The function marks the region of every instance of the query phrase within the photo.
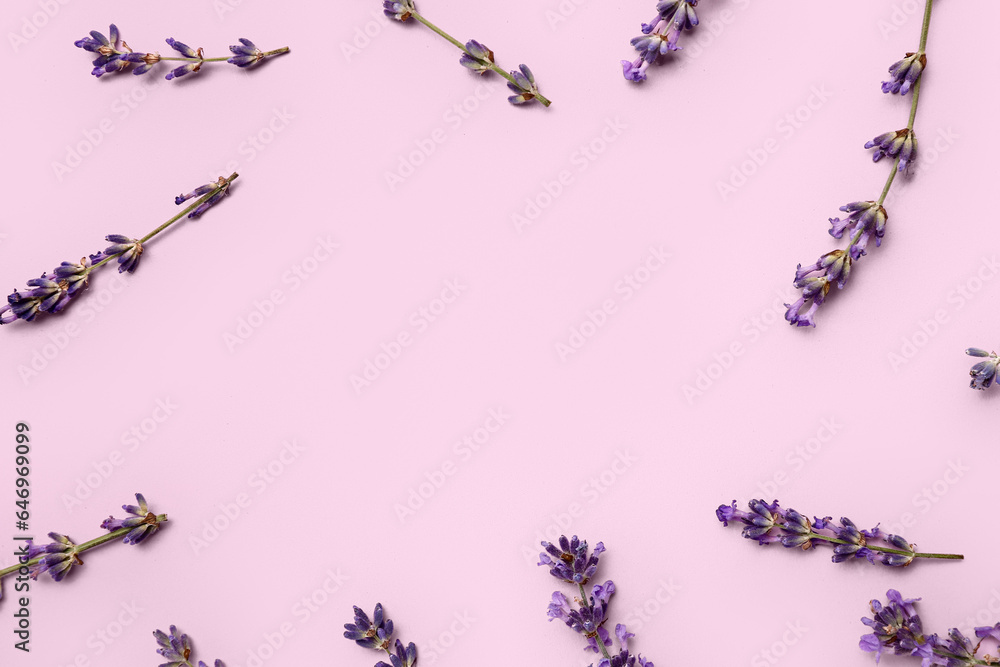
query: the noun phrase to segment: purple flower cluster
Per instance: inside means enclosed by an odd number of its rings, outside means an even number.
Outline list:
[[[979,390],[983,390],[987,389],[992,385],[997,374],[998,366],[1000,366],[1000,359],[996,352],[991,352],[978,348],[970,348],[965,351],[967,355],[984,359],[973,366],[970,371],[972,379],[970,383],[971,388]]]
[[[7,298],[7,303],[0,307],[0,325],[7,324],[20,320],[32,322],[39,313],[59,314],[86,289],[92,272],[113,260],[117,260],[119,273],[135,273],[145,248],[145,242],[181,216],[176,217],[142,240],[118,234],[111,234],[104,238],[110,244],[103,251],[81,258],[79,262],[63,262],[51,271],[26,281],[27,289],[15,289]],[[199,187],[191,193],[177,197],[174,202],[179,205],[188,199],[198,196],[205,197],[188,214],[187,218],[197,218],[228,194],[234,175],[227,179],[221,176],[217,182]]]
[[[699,22],[695,9],[699,0],[662,0],[656,5],[657,13],[650,23],[643,23],[641,27],[642,35],[632,39],[631,44],[640,55],[634,60],[625,60],[621,61],[625,79],[634,82],[640,82],[647,79],[647,69],[662,55],[682,49],[677,44],[683,31],[692,30]]]
[[[877,526],[870,530],[860,530],[849,518],[841,518],[839,524],[829,517],[811,519],[793,509],[782,509],[776,499],[771,504],[757,498],[748,502],[748,511],[739,510],[735,499],[731,505],[720,505],[716,511],[717,519],[726,526],[731,522],[740,522],[743,526],[742,536],[764,545],[778,543],[787,548],[799,548],[807,550],[821,544],[827,544],[833,547],[832,561],[838,563],[859,558],[893,567],[909,566],[917,557],[933,558],[962,559],[955,555],[917,553],[913,545],[900,536],[885,533]]]
[[[600,556],[605,550],[603,543],[598,543],[591,553],[586,541],[582,541],[576,536],[569,538],[561,536],[557,544],[545,542],[540,543],[545,551],[540,554],[539,566],[547,566],[551,575],[564,582],[577,585],[580,596],[573,601],[560,591],[554,591],[547,613],[549,620],[559,620],[587,639],[585,650],[601,654],[597,667],[654,667],[653,663],[628,650],[628,640],[636,635],[627,631],[625,624],[616,624],[615,631],[619,646],[618,652],[613,654],[607,649],[615,644],[611,636],[604,626],[609,619],[608,610],[611,597],[617,590],[612,580],[592,586],[590,596],[586,591],[585,587],[596,573]]]
[[[904,599],[898,591],[889,589],[885,605],[880,600],[871,600],[870,605],[872,616],[860,620],[874,632],[862,636],[859,645],[863,651],[875,654],[877,664],[884,652],[921,659],[921,667],[936,665],[954,667],[995,664],[987,655],[981,660],[976,656],[985,638],[1000,640],[1000,623],[993,626],[975,627],[975,634],[979,641],[975,643],[955,627],[950,630],[947,637],[940,637],[936,634],[926,635],[915,606],[920,599]]]
[[[260,51],[249,39],[240,38],[240,44],[229,46],[230,51],[235,55],[228,58],[205,58],[202,47],[196,50],[170,37],[165,42],[182,57],[162,57],[157,53],[134,52],[121,38],[117,26],[111,23],[108,37],[98,31],[91,31],[88,36],[76,41],[74,45],[97,55],[93,64],[92,74],[98,78],[107,73],[124,71],[130,68],[134,75],[141,75],[151,70],[160,60],[185,62],[167,74],[165,78],[171,80],[191,73],[198,72],[204,63],[224,61],[242,68],[251,66],[267,57],[289,52],[288,47],[267,52]]]
[[[405,646],[398,638],[392,644],[392,637],[394,630],[393,622],[385,616],[383,606],[379,602],[375,608],[373,618],[357,606],[354,607],[354,623],[345,624],[344,637],[353,641],[361,647],[386,652],[391,664],[382,661],[376,662],[375,667],[412,667],[417,661],[416,645],[412,642]]]
[[[156,652],[168,661],[158,667],[194,667],[192,660],[193,647],[190,638],[178,630],[176,626],[170,625],[169,634],[157,629],[153,633],[158,645]],[[214,667],[225,667],[221,660],[214,661]],[[196,667],[209,667],[204,661],[199,660]]]
[[[418,11],[413,0],[383,0],[383,12],[390,19],[404,23],[412,19],[425,25],[461,49],[460,64],[478,75],[484,75],[491,71],[503,75],[508,81],[507,85],[515,94],[507,98],[510,103],[517,106],[536,101],[547,107],[552,103],[540,93],[533,73],[526,65],[521,64],[518,70],[513,70],[507,73],[497,65],[494,52],[477,40],[470,40],[463,44],[426,20]]]

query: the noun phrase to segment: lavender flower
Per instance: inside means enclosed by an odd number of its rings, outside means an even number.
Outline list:
[[[985,358],[985,360],[977,363],[971,368],[970,373],[972,379],[970,383],[971,388],[979,390],[984,390],[990,387],[993,383],[1000,363],[1000,359],[995,352],[991,352],[978,348],[970,348],[965,351],[967,355],[975,357]]]
[[[637,663],[643,667],[654,667],[653,663],[628,651],[628,640],[635,635],[627,631],[625,624],[617,624],[614,630],[621,650],[613,656],[607,649],[615,644],[605,626],[609,619],[608,610],[611,598],[616,590],[613,580],[593,585],[589,597],[584,587],[596,573],[600,554],[605,551],[604,544],[599,542],[590,554],[587,542],[575,537],[560,536],[558,546],[544,541],[540,543],[545,550],[540,554],[538,566],[548,566],[551,575],[564,582],[576,585],[581,596],[573,601],[579,606],[575,606],[566,595],[559,591],[554,592],[547,613],[550,621],[559,620],[586,639],[584,650],[602,654],[597,667],[634,667]]]
[[[981,658],[977,656],[984,638],[989,637],[998,638],[994,628],[976,628],[976,636],[981,639],[979,643],[975,643],[956,628],[952,628],[945,639],[936,634],[926,635],[919,616],[916,612],[916,604],[920,599],[904,599],[898,591],[890,589],[887,593],[887,600],[885,604],[878,600],[871,600],[870,605],[872,616],[860,620],[874,631],[861,637],[859,645],[863,651],[875,654],[877,664],[884,653],[920,658],[922,667],[937,665],[956,667],[996,664],[996,659],[986,655]]]
[[[677,45],[683,30],[691,30],[698,25],[699,21],[695,10],[698,0],[661,0],[657,5],[657,14],[649,24],[643,23],[641,27],[642,35],[632,39],[631,44],[640,54],[634,61],[625,60],[621,61],[625,79],[634,82],[644,81],[647,77],[646,70],[661,56],[682,49]]]
[[[905,96],[910,89],[916,85],[922,72],[926,67],[927,58],[923,50],[924,38],[919,52],[907,53],[905,57],[890,66],[889,70],[891,80],[882,82],[882,92],[889,94],[898,94]]]
[[[0,307],[0,325],[9,324],[18,320],[33,322],[39,313],[57,314],[65,309],[69,303],[86,289],[91,272],[117,259],[119,273],[133,273],[137,268],[147,242],[186,214],[191,218],[199,217],[228,194],[232,181],[239,176],[234,173],[228,179],[221,177],[216,183],[199,187],[190,194],[177,196],[174,203],[181,204],[193,197],[201,197],[183,211],[139,240],[115,233],[104,238],[110,243],[103,251],[84,257],[78,262],[63,262],[51,272],[27,281],[27,289],[15,290],[7,296],[7,303]]]
[[[269,57],[289,52],[289,48],[285,47],[270,51],[261,51],[249,39],[239,38],[240,44],[229,47],[234,57],[205,58],[203,48],[194,49],[183,43],[170,38],[166,39],[166,43],[181,56],[161,57],[158,53],[148,52],[135,52],[120,38],[118,29],[113,23],[110,27],[110,37],[105,37],[101,32],[91,31],[90,36],[76,41],[75,46],[97,54],[97,58],[93,62],[92,74],[97,77],[102,77],[105,73],[126,71],[131,66],[133,75],[140,75],[149,71],[160,61],[179,61],[183,63],[170,71],[165,77],[168,81],[200,71],[203,64],[224,61],[242,68],[249,67]]]
[[[865,149],[875,149],[873,153],[873,161],[877,162],[887,155],[893,158],[899,157],[897,169],[900,173],[904,172],[911,162],[915,159],[916,149],[916,142],[915,133],[908,128],[879,135],[864,145]]]
[[[172,625],[169,628],[169,635],[157,629],[153,633],[159,647],[156,652],[168,661],[159,667],[194,667],[192,660],[193,647],[190,638],[178,630],[176,626]],[[214,667],[225,667],[222,661],[217,659],[214,663]],[[206,663],[199,660],[198,667],[209,667]]]
[[[792,509],[782,509],[776,499],[771,504],[757,498],[748,503],[748,511],[739,510],[735,500],[729,505],[720,505],[716,511],[717,519],[727,527],[731,521],[743,523],[743,536],[764,545],[780,542],[784,547],[808,550],[822,544],[833,546],[833,562],[838,563],[859,558],[893,567],[903,567],[911,564],[915,558],[962,559],[962,555],[921,553],[915,552],[914,547],[900,536],[885,534],[877,527],[869,531],[859,531],[854,523],[846,518],[841,518],[839,526],[829,517],[815,517],[811,521],[804,515]]]
[[[101,524],[102,528],[111,532],[86,542],[78,544],[65,535],[54,532],[48,533],[51,543],[37,544],[31,540],[27,541],[26,546],[19,554],[19,564],[0,570],[0,579],[14,573],[25,574],[36,580],[40,575],[47,573],[57,582],[64,580],[75,567],[84,565],[80,555],[85,552],[121,537],[125,544],[137,544],[152,535],[168,519],[166,514],[157,515],[151,512],[141,494],[135,494],[140,506],[124,506],[126,510],[133,514],[132,518],[121,521],[110,518]]]
[[[491,71],[505,78],[508,82],[508,87],[516,94],[507,98],[511,104],[520,106],[537,99],[546,108],[552,103],[540,93],[533,74],[527,66],[522,64],[519,69],[509,73],[497,65],[494,52],[476,40],[469,40],[464,44],[424,18],[417,10],[413,0],[383,0],[383,12],[391,19],[401,22],[405,22],[412,18],[424,25],[463,51],[459,60],[460,64],[476,74],[484,75]]]
[[[856,201],[839,209],[849,214],[844,218],[831,218],[829,234],[840,240],[846,230],[850,233],[846,250],[836,250],[823,256],[818,263],[804,270],[800,264],[793,283],[802,292],[799,299],[787,307],[785,318],[791,325],[815,327],[815,314],[826,298],[834,281],[842,290],[854,262],[866,254],[866,246],[873,236],[876,246],[880,246],[888,216],[883,205],[897,173],[905,172],[916,158],[917,147],[914,126],[919,95],[915,93],[911,99],[908,125],[903,129],[878,135],[864,145],[865,149],[873,150],[873,161],[877,162],[887,156],[895,161],[877,201]],[[913,86],[919,86],[919,74],[926,62],[924,53],[930,21],[931,1],[927,0],[918,51],[889,68],[895,80],[883,83],[883,91],[904,94]]]
[[[354,623],[345,624],[344,637],[355,642],[362,647],[386,652],[389,656],[391,665],[382,661],[376,663],[375,667],[411,667],[416,663],[417,657],[416,646],[412,643],[404,646],[400,640],[396,639],[392,651],[393,622],[385,616],[384,609],[379,602],[375,607],[373,619],[369,617],[363,610],[356,606],[354,608]]]

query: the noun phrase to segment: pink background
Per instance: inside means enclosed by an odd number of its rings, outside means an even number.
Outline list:
[[[44,1],[18,0],[5,4],[4,32],[33,36],[4,48],[5,212],[0,220],[0,263],[7,288],[101,246],[105,234],[143,235],[175,212],[172,196],[235,169],[242,175],[223,205],[153,241],[135,275],[99,274],[84,297],[60,316],[2,329],[3,422],[8,445],[0,451],[0,543],[12,544],[14,424],[26,419],[33,433],[32,528],[90,540],[102,519],[140,490],[171,522],[146,545],[96,549],[66,583],[42,580],[32,589],[33,652],[12,650],[10,599],[0,605],[3,664],[156,665],[152,630],[176,623],[196,639],[200,658],[242,667],[282,628],[292,632],[263,664],[371,665],[378,658],[340,638],[353,605],[385,604],[403,639],[421,647],[420,665],[587,664],[580,637],[545,620],[545,606],[558,583],[533,563],[539,535],[564,531],[608,546],[599,576],[617,582],[612,614],[639,634],[633,646],[658,664],[694,664],[709,654],[724,664],[870,665],[857,646],[868,601],[893,586],[925,600],[921,617],[935,631],[1000,620],[995,527],[988,521],[995,499],[997,389],[982,395],[968,389],[966,346],[998,346],[995,191],[995,56],[986,50],[1000,16],[996,3],[940,3],[932,25],[929,67],[917,123],[923,160],[912,179],[896,181],[885,243],[856,266],[849,288],[822,308],[817,330],[790,330],[781,319],[795,266],[835,247],[825,230],[840,204],[878,196],[888,165],[872,165],[862,143],[905,122],[909,102],[878,92],[887,66],[917,44],[920,6],[903,0],[876,0],[865,5],[708,0],[689,48],[637,87],[623,81],[618,64],[655,2],[420,2],[425,15],[458,37],[484,41],[508,67],[529,63],[553,107],[510,109],[495,77],[491,88],[457,66],[457,50],[424,29],[381,21],[378,1],[323,2],[61,3],[33,34]],[[919,563],[903,572],[755,545],[715,521],[718,503],[773,496],[809,515],[846,515],[863,526],[911,524],[902,533],[924,550],[965,552],[965,563]],[[71,42],[112,21],[136,50],[161,50],[170,36],[217,55],[242,35],[266,49],[289,45],[293,53],[248,73],[218,64],[187,80],[164,82],[165,64],[146,76],[89,77],[89,58]],[[206,548],[190,545],[233,504],[244,493],[250,502]],[[385,177],[430,143],[435,150],[392,190]],[[67,174],[52,168],[80,143],[90,152]],[[358,392],[350,379],[376,360],[385,368]],[[559,353],[581,326],[591,336],[572,354]],[[545,207],[531,224],[516,228],[530,200]],[[423,490],[423,505],[401,519],[397,509]],[[739,184],[724,198],[718,183]]]

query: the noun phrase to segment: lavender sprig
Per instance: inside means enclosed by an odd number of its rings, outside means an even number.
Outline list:
[[[973,389],[984,390],[989,388],[993,383],[1000,365],[1000,359],[996,352],[991,352],[978,348],[970,348],[966,350],[966,354],[974,357],[985,358],[984,360],[977,363],[971,368],[970,373],[972,379],[969,386]]]
[[[176,67],[164,77],[169,80],[200,71],[203,64],[224,61],[242,68],[250,67],[272,56],[288,53],[290,49],[285,47],[269,51],[262,51],[252,42],[245,38],[239,38],[239,44],[228,47],[233,55],[220,57],[206,58],[202,48],[194,49],[172,38],[167,38],[166,42],[171,48],[180,53],[181,57],[166,57],[154,52],[135,52],[121,37],[116,24],[110,24],[108,37],[96,30],[90,32],[89,36],[76,41],[73,45],[98,55],[93,62],[92,74],[98,78],[107,73],[124,71],[130,68],[134,75],[140,75],[150,71],[159,61],[173,61],[186,63]]]
[[[84,257],[78,262],[64,262],[52,271],[27,281],[28,289],[14,290],[7,298],[7,303],[0,307],[0,325],[9,324],[20,319],[31,323],[39,313],[58,314],[86,289],[91,273],[114,260],[118,262],[118,271],[132,273],[137,269],[147,242],[185,216],[189,218],[198,218],[228,194],[232,183],[239,175],[234,172],[229,178],[220,177],[217,182],[200,187],[190,194],[177,197],[174,202],[179,205],[200,193],[200,198],[182,211],[140,239],[117,234],[107,235],[106,240],[111,244],[100,252]]]
[[[412,642],[405,646],[398,638],[392,645],[392,637],[394,629],[393,622],[385,616],[383,606],[377,602],[374,612],[374,618],[370,618],[363,610],[356,606],[354,608],[354,623],[345,624],[344,637],[353,641],[361,647],[385,652],[388,656],[391,664],[382,661],[376,662],[375,667],[411,667],[416,664],[417,658],[416,646]]]
[[[926,0],[918,51],[908,54],[889,68],[891,81],[881,83],[883,93],[904,95],[912,89],[909,118],[906,128],[881,134],[864,144],[865,149],[873,150],[873,161],[877,162],[885,156],[892,158],[894,162],[878,200],[852,202],[839,208],[847,215],[843,218],[830,218],[830,235],[840,240],[847,231],[849,241],[845,250],[837,249],[823,255],[814,263],[804,267],[800,264],[797,269],[793,283],[794,287],[802,290],[799,300],[787,306],[785,318],[791,325],[815,327],[815,314],[827,297],[834,284],[843,289],[856,261],[865,255],[868,242],[874,237],[876,246],[880,246],[885,230],[888,214],[883,205],[897,174],[906,171],[916,158],[917,146],[914,126],[921,88],[921,74],[926,66],[926,46],[930,22],[933,0]]]
[[[54,532],[47,534],[53,542],[46,544],[36,544],[29,540],[19,556],[20,563],[0,570],[0,580],[15,573],[35,579],[43,573],[48,573],[52,579],[58,582],[66,578],[75,566],[83,566],[80,554],[121,537],[124,544],[138,544],[152,536],[168,519],[166,514],[156,514],[150,510],[142,494],[136,493],[137,505],[123,505],[123,509],[130,514],[129,518],[121,520],[110,517],[101,524],[101,528],[111,531],[87,542],[76,544],[67,536]]]
[[[857,558],[865,558],[871,563],[880,563],[893,567],[909,566],[916,558],[960,560],[965,558],[961,555],[915,552],[915,546],[899,536],[885,533],[877,526],[870,530],[860,530],[850,519],[841,518],[839,525],[829,517],[809,519],[793,509],[781,508],[777,500],[769,504],[763,500],[755,499],[749,502],[749,512],[740,511],[735,500],[729,505],[720,505],[716,511],[717,519],[725,525],[738,521],[744,525],[742,536],[755,541],[764,546],[774,543],[781,543],[784,547],[808,550],[820,544],[827,544],[833,547],[832,562],[837,563]]]
[[[874,632],[862,636],[859,645],[863,651],[875,654],[877,664],[884,652],[920,658],[922,667],[941,665],[948,667],[957,667],[1000,664],[1000,659],[987,655],[977,657],[981,647],[986,638],[1000,640],[1000,622],[993,626],[975,627],[975,635],[980,640],[976,644],[955,627],[950,630],[947,637],[940,637],[936,634],[926,635],[915,605],[921,599],[904,599],[898,591],[891,589],[887,591],[887,604],[875,599],[870,602],[871,618],[865,617],[860,620]]]
[[[404,23],[412,18],[421,23],[451,43],[464,53],[459,59],[460,64],[482,76],[491,70],[506,79],[508,86],[515,94],[507,98],[512,105],[522,105],[536,100],[547,108],[552,102],[540,93],[532,72],[526,65],[520,64],[519,69],[508,72],[496,64],[493,51],[476,40],[471,40],[464,44],[429,21],[417,11],[414,0],[383,0],[383,12],[389,18]]]
[[[635,634],[628,632],[624,624],[617,624],[614,631],[619,643],[619,651],[613,655],[607,649],[615,644],[604,626],[609,619],[608,610],[610,599],[617,589],[611,579],[602,584],[594,584],[588,597],[585,587],[596,573],[600,556],[606,549],[600,541],[591,552],[586,541],[582,541],[576,535],[571,538],[561,536],[557,545],[542,541],[541,545],[546,550],[540,554],[539,566],[548,566],[551,575],[564,582],[577,585],[579,595],[572,603],[566,595],[559,591],[554,592],[547,613],[550,621],[558,619],[587,639],[587,645],[584,650],[602,654],[596,667],[634,667],[637,663],[642,667],[654,667],[653,663],[628,650],[628,641]]]
[[[193,647],[190,638],[178,630],[176,626],[170,625],[168,634],[158,629],[153,632],[159,647],[156,652],[168,661],[158,667],[195,667],[192,661]],[[217,659],[214,663],[214,667],[225,667],[223,662]],[[204,661],[199,660],[196,667],[208,667]]]
[[[631,40],[631,45],[641,54],[633,61],[621,60],[624,78],[635,83],[647,80],[647,68],[668,52],[681,50],[678,41],[684,30],[693,30],[699,23],[695,9],[699,0],[661,0],[656,7],[657,13],[649,24],[643,23],[641,27],[642,35]]]

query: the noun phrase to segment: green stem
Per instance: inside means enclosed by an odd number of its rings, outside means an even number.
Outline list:
[[[221,62],[229,60],[232,56],[228,56],[211,58],[168,57],[164,57],[160,56],[158,60],[163,61],[201,62]],[[269,51],[263,52],[262,58],[288,53],[291,49],[288,47],[281,47],[281,48]]]
[[[582,584],[578,582],[578,585],[581,597],[581,604],[586,607],[590,608],[589,599]],[[604,657],[610,661],[611,657],[599,635],[594,638],[595,643],[599,646]]]
[[[873,551],[922,558],[940,559],[963,560],[965,556],[957,554],[916,553],[886,547],[872,546],[866,545],[867,548]],[[838,544],[850,545],[854,543],[841,539],[823,535],[814,532],[810,535],[810,539],[819,539]]]
[[[199,198],[193,203],[176,215],[168,220],[139,240],[139,244],[143,244],[157,235],[194,210],[203,203],[213,196],[218,193],[220,189],[227,187],[238,177],[238,173],[234,172],[224,183],[220,183],[215,189]],[[106,258],[90,267],[88,274],[121,255],[123,253],[117,253]]]
[[[79,554],[124,536],[134,528],[130,527],[124,527],[84,543],[80,544],[75,547],[74,553]],[[39,556],[24,563],[20,563],[0,570],[0,580],[4,577],[19,571],[23,567],[27,567],[36,564],[42,560],[45,556]],[[157,522],[165,522],[168,520],[167,515],[156,515]]]
[[[418,13],[414,11],[411,16],[451,43],[465,53],[474,58],[476,57],[469,52],[465,45],[450,35]],[[511,74],[494,63],[488,63],[491,70],[503,77],[510,82],[517,85],[517,82]],[[534,96],[545,107],[549,107],[552,102],[539,93]]]

